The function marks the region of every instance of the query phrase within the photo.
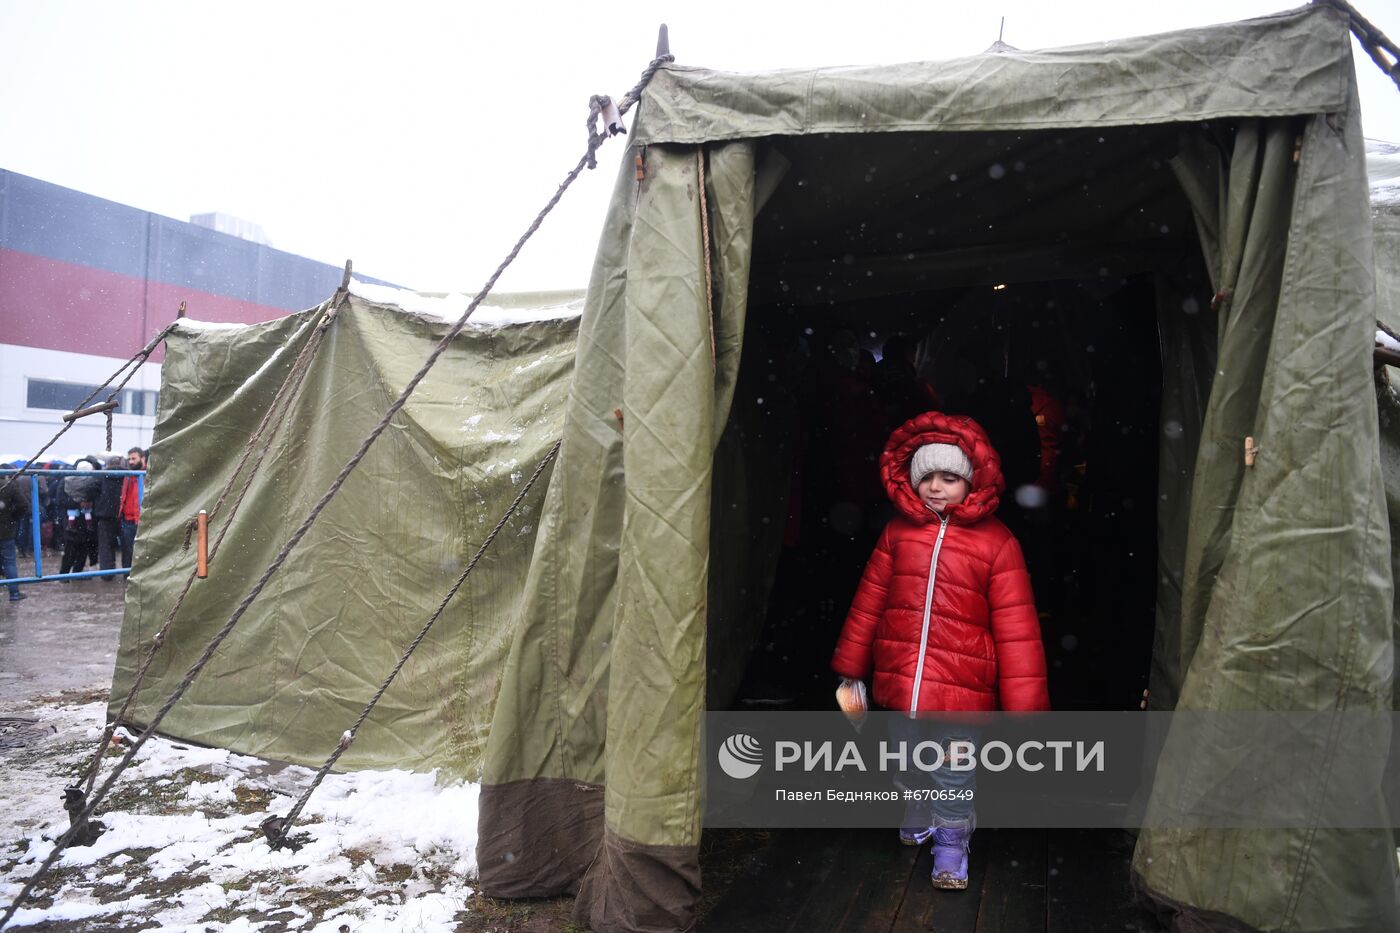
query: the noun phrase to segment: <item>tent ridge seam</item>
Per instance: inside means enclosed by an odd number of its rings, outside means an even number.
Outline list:
[[[787,131],[753,132],[679,132],[679,127],[637,138],[636,145],[696,145],[761,138],[799,137],[822,134],[854,134],[908,132],[1000,132],[1180,124],[1187,124],[1222,119],[1305,117],[1320,113],[1336,113],[1344,106],[1344,97],[1319,104],[1322,109],[1289,107],[1261,108],[1244,111],[1232,108],[1156,114],[1138,117],[1106,116],[1090,120],[967,121],[946,120],[935,123],[925,121],[881,124],[839,123],[822,125],[806,122],[799,128]]]

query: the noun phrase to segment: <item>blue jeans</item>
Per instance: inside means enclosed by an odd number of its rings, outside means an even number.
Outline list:
[[[967,829],[975,829],[975,811],[976,767],[958,771],[950,767],[947,758],[951,741],[968,742],[974,755],[979,737],[977,727],[966,724],[913,720],[900,716],[891,716],[888,721],[888,747],[893,748],[904,741],[910,767],[895,783],[902,788],[931,794],[932,800],[918,799],[906,802],[903,826]],[[934,742],[946,752],[942,766],[928,771],[920,770],[915,764],[915,747],[925,742]],[[928,748],[922,756],[925,763],[934,763],[938,755]],[[950,795],[967,792],[965,799]],[[950,796],[946,799],[939,799],[939,793]]]
[[[137,533],[138,523],[134,521],[121,520],[119,534],[122,566],[129,569],[132,564],[132,558],[135,538]]]
[[[0,540],[0,578],[9,579],[17,578],[19,575],[18,571],[16,542],[12,539]],[[20,592],[19,584],[7,584],[11,598],[17,597]]]

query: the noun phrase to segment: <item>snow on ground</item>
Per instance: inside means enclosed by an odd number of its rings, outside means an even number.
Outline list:
[[[132,928],[229,933],[258,930],[336,931],[453,931],[462,919],[475,870],[477,785],[437,782],[434,774],[385,771],[330,775],[313,796],[292,836],[304,843],[299,850],[271,851],[258,826],[269,815],[284,815],[312,775],[308,769],[274,766],[259,759],[152,738],[123,775],[97,816],[109,829],[92,846],[67,849],[10,928],[46,923],[46,929],[87,930]],[[0,752],[0,794],[8,804],[0,810],[0,902],[9,905],[68,824],[60,791],[84,765],[102,728],[106,702],[65,705],[61,701],[8,712],[36,718],[57,732],[29,746]],[[104,779],[119,752],[109,752]]]

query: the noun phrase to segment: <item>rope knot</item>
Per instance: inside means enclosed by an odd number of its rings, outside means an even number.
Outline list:
[[[604,95],[592,95],[589,101],[589,114],[586,124],[588,136],[587,168],[592,169],[596,168],[595,151],[610,137],[619,134],[625,134],[626,130],[621,113],[611,97]],[[603,129],[599,131],[596,127],[597,122],[601,117]]]

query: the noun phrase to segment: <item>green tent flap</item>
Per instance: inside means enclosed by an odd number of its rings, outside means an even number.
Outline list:
[[[317,766],[349,727],[558,435],[579,319],[571,318],[463,331],[194,684],[162,724],[166,733],[251,754]],[[158,708],[418,367],[448,325],[351,296],[329,326],[302,388],[212,562],[208,579],[196,582],[137,696],[130,718],[140,724]],[[252,328],[181,325],[168,339],[151,474],[121,636],[111,699],[113,713],[129,691],[135,672],[193,568],[194,553],[182,547],[187,521],[213,505],[287,372],[328,305]],[[347,768],[435,768],[477,780],[498,682],[544,491],[538,485],[470,577],[341,760]],[[218,540],[241,484],[211,519],[211,540]]]
[[[1375,296],[1366,173],[1355,99],[1345,115],[1312,117],[1300,133],[1276,120],[1242,125],[1212,201],[1223,234],[1213,243],[1216,284],[1227,291],[1215,375],[1204,417],[1190,501],[1180,628],[1180,709],[1383,710],[1391,708],[1394,656],[1391,610],[1390,548],[1371,375]],[[1308,830],[1148,830],[1141,835],[1134,865],[1148,888],[1178,902],[1216,909],[1261,928],[1349,930],[1390,929],[1400,922],[1394,898],[1394,841],[1389,831],[1341,831],[1315,827]],[[1152,802],[1166,811],[1201,785],[1249,769],[1241,748],[1169,744],[1159,764]],[[1342,761],[1318,746],[1315,770],[1275,788],[1280,808],[1296,798],[1376,799],[1378,824],[1387,819],[1376,790],[1383,780],[1384,754],[1371,761]],[[1252,436],[1260,452],[1254,468],[1243,466],[1244,438]]]

